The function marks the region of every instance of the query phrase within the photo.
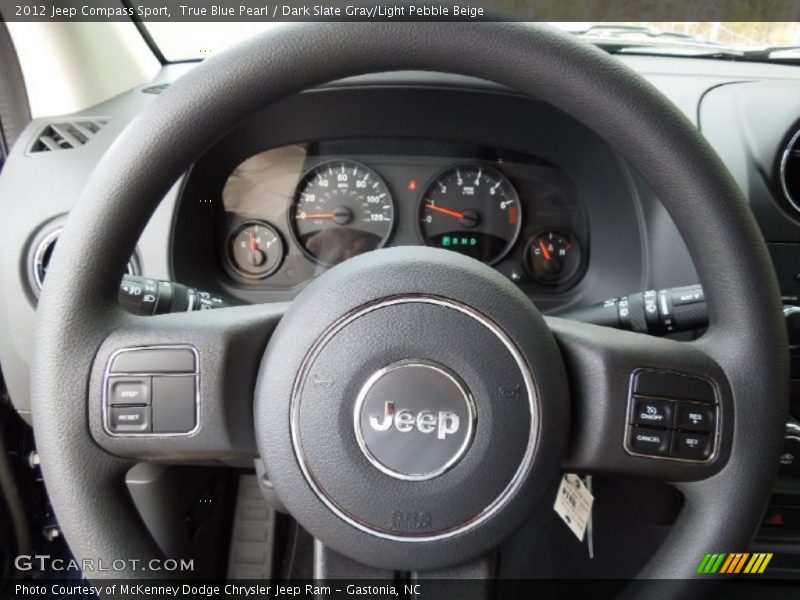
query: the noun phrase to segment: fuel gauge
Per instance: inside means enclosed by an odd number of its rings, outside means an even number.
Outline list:
[[[528,240],[525,250],[524,263],[529,273],[537,282],[547,285],[559,285],[571,279],[579,270],[581,258],[580,248],[574,236],[570,232],[548,229],[539,232]]]
[[[272,225],[262,221],[251,220],[240,224],[230,232],[228,244],[228,259],[231,266],[237,273],[246,278],[253,279],[261,279],[273,274],[279,267],[284,257],[284,245],[279,233]]]

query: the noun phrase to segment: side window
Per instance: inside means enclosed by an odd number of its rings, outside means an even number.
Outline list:
[[[23,77],[15,50],[6,25],[0,20],[0,170],[1,170],[10,149],[31,118],[27,94]]]

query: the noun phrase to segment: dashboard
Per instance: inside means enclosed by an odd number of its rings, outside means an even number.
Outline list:
[[[314,277],[352,256],[383,247],[424,245],[464,254],[488,263],[515,283],[546,310],[560,311],[585,301],[600,301],[616,294],[607,271],[616,270],[616,285],[639,289],[644,272],[638,188],[634,176],[613,149],[591,131],[551,106],[498,88],[448,87],[411,87],[398,85],[333,87],[305,93],[265,109],[208,150],[187,175],[180,188],[171,251],[174,279],[244,303],[290,300]]]
[[[567,174],[547,160],[516,151],[467,143],[410,139],[344,139],[300,143],[269,149],[245,159],[227,176],[221,190],[202,182],[203,198],[213,197],[222,208],[218,217],[217,264],[233,285],[268,290],[293,289],[330,267],[359,254],[384,247],[403,245],[425,245],[461,253],[496,267],[524,287],[544,293],[557,293],[575,285],[585,270],[587,260],[588,224],[576,187]]]

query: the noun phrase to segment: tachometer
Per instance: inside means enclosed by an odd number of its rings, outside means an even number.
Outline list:
[[[427,245],[456,251],[490,264],[498,263],[511,249],[519,236],[521,225],[521,209],[518,194],[507,177],[494,168],[479,164],[465,164],[448,169],[433,180],[426,189],[419,210],[420,231]]]
[[[393,200],[386,184],[374,171],[362,164],[349,160],[334,160],[317,165],[304,176],[298,185],[290,215],[292,229],[298,243],[310,257],[325,265],[331,266],[357,255],[382,247],[386,243],[392,232],[394,216]]]

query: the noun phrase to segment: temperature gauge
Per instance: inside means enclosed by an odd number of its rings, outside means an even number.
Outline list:
[[[228,247],[228,259],[231,266],[239,275],[251,279],[260,279],[269,276],[279,268],[284,256],[284,244],[277,230],[271,225],[262,221],[251,220],[240,224],[233,229],[229,236]]]
[[[553,230],[544,230],[533,236],[528,242],[525,249],[524,264],[529,273],[537,282],[547,285],[559,285],[571,279],[579,270],[581,258],[580,249],[574,236],[570,232]]]

